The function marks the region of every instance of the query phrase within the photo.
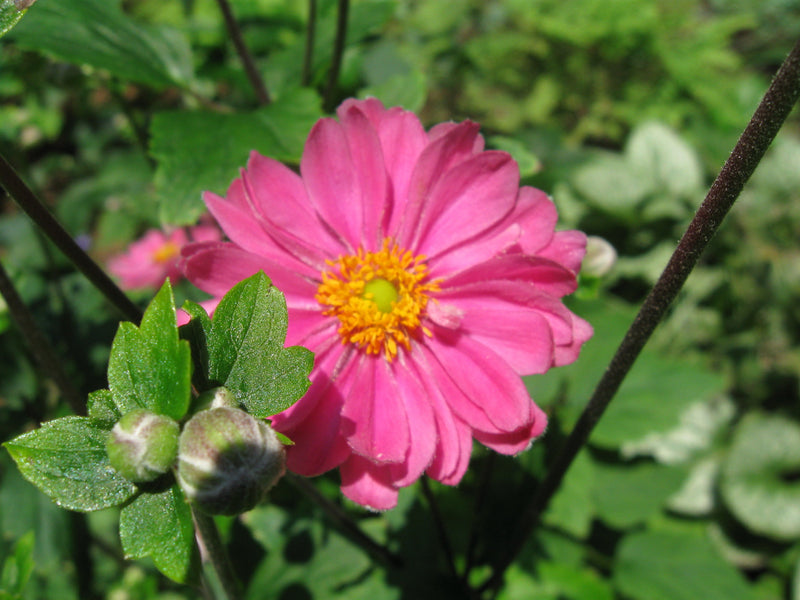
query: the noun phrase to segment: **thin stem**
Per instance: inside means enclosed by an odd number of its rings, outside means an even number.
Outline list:
[[[258,100],[261,105],[266,105],[270,103],[270,97],[265,84],[256,66],[254,59],[245,42],[240,28],[234,16],[228,0],[216,0],[223,15],[226,27],[242,62],[247,76],[256,94]]]
[[[86,407],[80,395],[62,368],[59,360],[49,341],[36,323],[32,315],[18,293],[6,271],[0,262],[0,293],[5,300],[11,316],[25,339],[35,359],[42,371],[54,381],[61,394],[76,415],[86,415]]]
[[[4,157],[0,154],[0,183],[19,206],[45,234],[108,300],[128,319],[136,323],[141,320],[142,312],[91,258],[82,250],[17,174]]]
[[[497,453],[489,453],[485,458],[477,493],[474,502],[471,527],[467,545],[466,560],[462,578],[466,581],[475,563],[475,556],[477,547],[478,535],[478,519],[482,512],[483,508],[489,489],[489,485],[496,460]]]
[[[219,535],[219,531],[213,518],[192,507],[192,513],[195,524],[195,531],[199,544],[212,564],[219,578],[220,582],[228,600],[237,600],[241,594],[241,586],[238,578],[234,570],[228,554]]]
[[[311,73],[313,62],[314,47],[316,28],[317,4],[317,0],[309,0],[308,10],[309,10],[306,34],[306,39],[302,74],[301,85],[308,86],[311,79]]]
[[[510,543],[506,554],[496,566],[493,574],[481,589],[486,589],[499,586],[504,572],[517,555],[540,518],[578,452],[586,443],[592,430],[601,417],[650,336],[679,292],[706,247],[760,161],[800,95],[800,39],[785,60],[682,238],[663,272],[649,294],[611,361],[577,423],[521,518],[516,537]]]
[[[420,480],[421,489],[428,503],[441,546],[445,556],[451,574],[455,579],[459,579],[457,569],[455,563],[454,553],[444,523],[439,507],[430,487],[427,477],[423,476]]]
[[[302,492],[321,509],[330,520],[349,538],[374,558],[388,566],[397,568],[402,566],[404,560],[366,535],[345,511],[322,495],[308,479],[291,473],[286,473],[286,480]]]
[[[324,96],[324,105],[327,111],[331,111],[333,108],[340,70],[346,43],[347,25],[349,8],[349,0],[338,0],[338,7],[336,33],[328,84]]]

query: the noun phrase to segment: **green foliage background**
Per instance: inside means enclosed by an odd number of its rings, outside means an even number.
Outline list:
[[[471,469],[458,489],[432,484],[459,568],[470,567],[470,583],[479,584],[501,552],[522,508],[583,407],[617,345],[785,54],[800,35],[800,3],[796,0],[416,0],[353,0],[337,98],[371,95],[418,112],[426,124],[469,118],[480,122],[490,146],[510,150],[521,164],[524,182],[552,193],[564,228],[576,227],[612,242],[620,258],[603,277],[584,277],[571,307],[597,329],[577,364],[526,381],[533,398],[552,415],[549,432],[518,458],[498,457],[476,446]],[[796,117],[786,126],[568,475],[535,535],[508,573],[498,598],[800,600],[800,239],[800,134]],[[309,129],[322,114],[334,37],[336,2],[319,0],[315,51],[306,86],[301,86],[308,6],[287,0],[230,0],[274,102],[259,107],[213,0],[39,0],[0,42],[0,150],[102,264],[150,226],[193,224],[202,212],[201,190],[223,193],[252,149],[296,165]],[[404,568],[383,568],[287,481],[276,487],[269,503],[237,519],[220,519],[249,598],[460,598],[464,592],[448,573],[428,504],[417,486],[402,491],[398,509],[376,516],[341,500],[335,474],[314,480],[319,492],[337,503],[372,536],[405,559]],[[123,562],[113,509],[86,517],[61,510],[21,478],[5,453],[0,458],[0,598],[195,598],[198,594],[164,580],[147,560]],[[119,317],[5,198],[0,223],[2,261],[83,394],[106,386],[108,354]],[[8,440],[49,419],[70,414],[49,381],[38,376],[29,351],[4,312],[0,318],[0,438]],[[185,282],[175,287],[178,301],[203,298]],[[17,16],[0,12],[0,31]],[[133,294],[143,306],[152,293]]]

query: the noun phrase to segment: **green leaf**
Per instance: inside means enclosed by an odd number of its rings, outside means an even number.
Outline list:
[[[163,222],[178,225],[193,224],[204,210],[201,193],[206,190],[222,194],[246,162],[252,150],[280,161],[299,162],[306,138],[312,126],[321,115],[320,99],[313,91],[305,89],[287,94],[268,106],[251,113],[225,114],[205,111],[189,112],[184,111],[159,113],[153,118],[151,126],[151,153],[158,162],[156,186],[161,202],[161,218]]]
[[[33,552],[35,540],[35,535],[34,531],[29,531],[17,541],[14,547],[13,553],[7,557],[2,570],[2,576],[0,579],[0,590],[9,594],[9,597],[19,596],[23,591],[28,581],[33,570],[34,565]]]
[[[139,328],[128,322],[121,323],[113,342],[108,368],[109,387],[120,413],[124,414],[136,408],[144,408],[159,414],[164,414],[178,421],[187,413],[191,390],[191,359],[189,343],[178,338],[176,315],[171,286],[167,280],[146,311]]]
[[[177,483],[162,493],[142,494],[122,509],[120,517],[120,537],[126,558],[137,558],[150,557],[158,569],[169,578],[181,583],[192,583],[198,575],[198,558],[190,506],[186,501]]]
[[[313,366],[313,353],[302,347],[284,347],[288,323],[285,298],[262,272],[239,283],[226,294],[215,311],[208,343],[209,359],[209,379],[231,390],[239,402],[254,416],[266,417],[286,409],[301,397],[311,385],[308,376]]]
[[[649,122],[635,128],[626,144],[625,153],[627,161],[637,172],[654,180],[658,190],[664,190],[678,196],[685,197],[700,192],[703,185],[703,173],[699,157],[692,147],[672,130],[661,123]]]
[[[628,528],[638,524],[661,512],[670,496],[679,489],[685,475],[682,469],[645,462],[639,462],[631,464],[610,464],[595,462],[592,492],[593,501],[599,517],[610,526],[619,529]]]
[[[614,581],[625,596],[639,600],[696,600],[700,598],[723,598],[727,600],[752,600],[753,596],[741,574],[716,553],[715,549],[702,533],[697,534],[666,532],[643,532],[630,535],[623,539],[617,552],[617,564],[614,574]]]
[[[736,518],[753,532],[775,539],[788,541],[800,538],[800,425],[784,417],[754,413],[744,417],[737,427],[728,456],[722,465],[720,487],[723,500]]]
[[[61,60],[107,70],[121,79],[145,84],[160,88],[172,85],[187,86],[191,79],[193,70],[191,52],[187,41],[183,36],[172,30],[148,28],[135,22],[120,10],[119,2],[114,0],[70,0],[69,2],[49,1],[38,3],[25,20],[16,27],[12,35],[17,45],[50,54]]]
[[[589,534],[595,510],[594,502],[592,496],[592,486],[594,478],[594,471],[593,464],[587,452],[582,450],[576,457],[569,471],[555,495],[544,517],[544,522],[549,525],[556,526],[580,539],[584,539]]]
[[[67,417],[48,422],[38,429],[18,437],[4,444],[18,466],[22,475],[62,507],[73,510],[87,512],[118,505],[132,496],[136,490],[135,486],[117,473],[109,464],[105,449],[107,431],[85,417]]]
[[[21,18],[25,13],[27,9],[36,0],[0,0],[0,38],[9,31]]]
[[[90,393],[87,400],[88,416],[99,426],[106,429],[111,429],[116,422],[120,419],[122,415],[115,404],[112,392],[106,389],[102,389]]]

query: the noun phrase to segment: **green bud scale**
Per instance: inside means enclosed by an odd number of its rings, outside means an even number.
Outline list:
[[[109,433],[106,443],[106,449],[111,466],[127,479],[135,483],[141,483],[151,481],[170,470],[175,463],[178,449],[179,425],[169,417],[143,409],[135,409],[125,415],[117,422]]]
[[[177,478],[187,498],[203,511],[210,514],[234,515],[250,510],[262,500],[267,492],[285,472],[285,450],[275,433],[267,423],[239,409],[227,407],[219,407],[201,411],[194,415],[184,427],[179,442]]]

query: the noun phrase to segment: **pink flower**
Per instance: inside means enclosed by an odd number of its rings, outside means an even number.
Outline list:
[[[168,234],[158,229],[149,229],[144,236],[130,245],[125,253],[113,257],[108,264],[108,269],[118,280],[122,289],[159,288],[168,276],[173,284],[183,276],[178,266],[181,248],[190,241],[184,229],[177,229]],[[190,229],[191,238],[196,241],[220,240],[221,236],[219,229],[211,225],[198,225]]]
[[[502,454],[518,454],[546,429],[546,416],[529,397],[520,377],[572,362],[592,332],[590,325],[567,310],[560,299],[576,289],[576,275],[585,249],[585,235],[575,231],[555,233],[556,210],[543,191],[519,186],[518,166],[506,152],[485,151],[475,122],[443,123],[426,132],[415,115],[398,108],[386,110],[376,99],[344,102],[338,110],[338,121],[325,117],[313,127],[306,144],[299,175],[277,161],[252,153],[246,170],[231,185],[225,198],[206,192],[205,203],[231,241],[189,245],[183,252],[186,277],[217,298],[242,279],[262,269],[286,296],[289,315],[288,345],[304,345],[317,354],[310,390],[296,405],[273,417],[273,426],[296,442],[288,451],[288,468],[308,477],[339,467],[344,495],[375,510],[396,505],[398,489],[411,484],[424,473],[446,484],[457,484],[468,466],[473,438]]]

